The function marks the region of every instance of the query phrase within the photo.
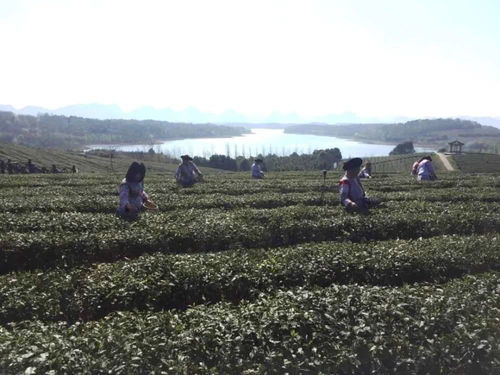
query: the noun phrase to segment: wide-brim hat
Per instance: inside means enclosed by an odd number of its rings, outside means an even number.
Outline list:
[[[181,159],[183,160],[187,160],[192,161],[193,159],[193,158],[186,154],[187,155],[181,155]]]
[[[343,170],[349,170],[358,168],[362,165],[363,161],[361,158],[354,158],[344,162],[343,166]]]
[[[262,163],[263,161],[263,159],[258,158],[254,160],[256,163]]]

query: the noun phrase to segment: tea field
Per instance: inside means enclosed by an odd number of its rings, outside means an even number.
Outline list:
[[[456,154],[452,156],[459,169],[464,172],[471,173],[500,173],[500,155],[495,154],[477,153],[469,153],[465,154]]]
[[[270,173],[265,180],[253,180],[241,173],[209,175],[205,183],[186,189],[177,188],[170,174],[147,175],[145,183],[148,194],[160,207],[158,212],[145,212],[137,222],[126,222],[114,216],[118,200],[117,185],[123,176],[114,174],[0,175],[0,373],[12,374],[107,373],[204,374],[318,373],[329,374],[500,374],[500,175],[439,174],[440,180],[420,184],[408,175],[385,173],[365,182],[367,193],[384,201],[367,215],[347,214],[339,204],[337,189],[338,172],[329,172],[325,185],[320,172]]]

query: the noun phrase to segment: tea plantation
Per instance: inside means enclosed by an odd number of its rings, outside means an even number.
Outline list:
[[[379,174],[364,184],[368,194],[385,202],[367,215],[348,214],[340,207],[337,191],[338,172],[330,173],[324,186],[320,172],[270,173],[266,180],[253,180],[241,173],[208,176],[205,183],[186,189],[177,188],[171,175],[146,175],[145,189],[161,209],[157,212],[145,212],[137,222],[125,222],[114,215],[118,203],[117,185],[122,175],[104,174],[0,176],[0,373],[53,374],[65,373],[246,374],[274,373],[371,374],[500,374],[500,177],[496,175],[440,174],[440,180],[421,184],[405,174]]]

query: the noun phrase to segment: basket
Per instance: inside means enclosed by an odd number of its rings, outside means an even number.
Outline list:
[[[144,208],[148,209],[149,210],[158,210],[158,206],[153,202],[149,200],[143,203]]]

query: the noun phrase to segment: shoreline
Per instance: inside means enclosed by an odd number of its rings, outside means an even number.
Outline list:
[[[286,133],[284,134],[305,135],[311,135],[329,137],[342,139],[355,142],[368,144],[379,145],[388,145],[395,146],[398,144],[393,142],[375,141],[367,139],[360,138],[356,138],[333,135],[324,135],[304,133]],[[439,146],[435,144],[430,144],[414,143],[414,147],[427,148],[435,148],[435,149],[439,148]]]
[[[276,129],[274,128],[259,128],[254,131],[250,130],[249,132],[229,137],[202,137],[180,138],[159,139],[149,143],[114,143],[86,145],[84,152],[88,152],[96,150],[105,150],[109,151],[114,149],[118,152],[148,152],[148,149],[151,148],[156,151],[155,147],[160,147],[165,144],[176,141],[193,141],[205,139],[208,144],[211,140],[226,140],[230,145],[232,139],[245,137],[254,134],[259,134],[258,130],[280,130],[284,136],[289,135],[319,137],[335,139],[339,141],[349,141],[361,145],[384,146],[389,150],[382,153],[378,156],[384,156],[388,154],[390,150],[396,146],[396,143],[368,140],[351,137],[345,137],[330,135],[307,134],[299,133],[285,133],[285,128]],[[436,152],[439,146],[427,144],[415,144],[416,152]],[[317,149],[331,148],[333,146],[318,145],[318,147],[311,148],[310,152],[301,152],[304,154],[308,154]],[[136,146],[136,149],[127,151],[120,149],[127,147]],[[213,154],[218,154],[216,150]],[[340,144],[341,152],[343,149]],[[289,156],[287,153],[283,156]],[[158,152],[162,152],[161,148]],[[207,157],[204,153],[203,157]],[[290,151],[290,154],[294,153]]]
[[[135,142],[125,143],[102,143],[94,145],[85,145],[80,147],[80,151],[100,150],[100,148],[88,148],[91,146],[118,146],[116,147],[125,146],[136,145],[149,146],[154,147],[155,145],[162,144],[166,142],[182,140],[202,139],[204,138],[211,139],[228,138],[232,138],[244,136],[246,134],[252,134],[251,130],[250,132],[237,135],[221,137],[216,136],[190,137],[189,138],[183,137],[178,137],[165,139],[161,139],[156,140],[152,143],[139,143]],[[111,150],[107,148],[103,150]]]

